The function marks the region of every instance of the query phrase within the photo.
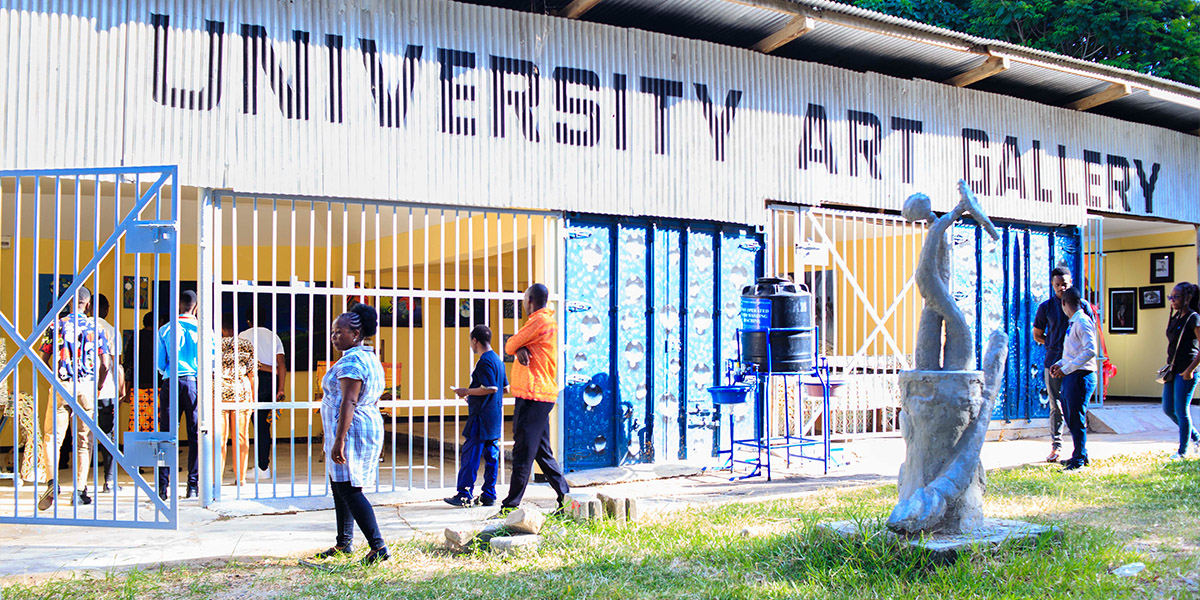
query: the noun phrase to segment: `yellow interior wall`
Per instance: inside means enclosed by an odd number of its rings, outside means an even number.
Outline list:
[[[1118,374],[1109,382],[1108,396],[1160,397],[1162,386],[1154,381],[1154,372],[1165,363],[1168,350],[1165,333],[1170,311],[1169,305],[1160,309],[1139,309],[1137,313],[1137,334],[1116,334],[1108,332],[1107,317],[1104,333],[1110,358],[1118,369]],[[1168,295],[1176,283],[1184,281],[1196,282],[1199,277],[1197,273],[1196,233],[1188,231],[1105,240],[1105,305],[1107,310],[1108,288],[1143,287],[1150,285],[1150,254],[1154,252],[1174,252],[1175,282],[1161,284]],[[1178,245],[1183,247],[1160,250],[1141,250],[1139,249]],[[1124,253],[1117,250],[1132,250]]]

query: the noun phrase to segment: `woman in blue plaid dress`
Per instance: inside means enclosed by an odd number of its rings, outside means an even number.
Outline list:
[[[375,486],[383,438],[383,422],[377,403],[384,389],[384,373],[379,359],[374,349],[363,344],[363,340],[376,334],[378,327],[378,314],[372,307],[359,303],[336,319],[331,334],[331,344],[343,355],[327,372],[322,381],[323,399],[321,408],[327,469],[334,500],[337,525],[336,546],[317,554],[315,558],[327,558],[348,554],[352,551],[353,528],[356,521],[372,549],[362,560],[365,565],[388,559],[389,555],[378,526],[373,508],[362,492],[364,487]]]

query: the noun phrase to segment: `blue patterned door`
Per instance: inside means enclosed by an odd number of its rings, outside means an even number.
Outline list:
[[[976,223],[958,223],[952,230],[952,272],[951,291],[976,336],[976,369],[981,363],[986,339],[990,332],[1002,327],[1010,337],[1005,383],[995,406],[993,418],[1006,420],[1044,418],[1049,414],[1048,398],[1043,379],[1044,348],[1032,339],[1032,326],[1038,305],[1050,297],[1049,273],[1055,266],[1065,265],[1078,274],[1080,267],[1080,240],[1077,228],[1051,228],[1012,224],[997,224],[1002,239],[993,241]]]
[[[567,232],[565,298],[566,362],[563,398],[565,433],[564,461],[568,467],[575,470],[611,466],[615,463],[616,450],[615,391],[613,383],[611,327],[612,231],[608,226],[572,223]]]
[[[741,289],[761,273],[761,237],[746,227],[576,217],[568,227],[566,297],[567,388],[564,394],[566,433],[565,465],[571,470],[644,462],[710,458],[723,438],[727,444],[728,415],[720,416],[714,409],[706,389],[721,379],[723,360],[735,356]],[[735,427],[748,422],[745,415],[735,413]]]

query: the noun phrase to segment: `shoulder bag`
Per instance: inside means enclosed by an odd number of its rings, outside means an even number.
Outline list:
[[[1159,368],[1157,372],[1155,381],[1160,384],[1164,384],[1169,382],[1173,379],[1174,375],[1172,370],[1173,366],[1174,355],[1177,349],[1179,341],[1183,333],[1183,326],[1181,326],[1178,336],[1176,337],[1175,344],[1169,353],[1167,362],[1164,366]],[[1183,321],[1186,325],[1186,316]],[[1189,318],[1191,313],[1188,314]]]

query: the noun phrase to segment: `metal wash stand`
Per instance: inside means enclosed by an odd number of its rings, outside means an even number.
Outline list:
[[[828,473],[831,453],[830,428],[830,409],[831,383],[829,366],[825,357],[814,353],[814,366],[809,372],[760,372],[751,364],[740,370],[734,368],[741,361],[728,360],[727,377],[731,380],[729,385],[709,388],[714,404],[728,409],[730,444],[728,449],[719,449],[716,454],[718,459],[723,455],[728,455],[726,462],[715,470],[729,469],[732,473],[738,464],[751,466],[750,472],[740,476],[733,475],[732,480],[762,476],[764,468],[768,482],[772,477],[772,455],[781,450],[789,468],[793,459],[818,461],[822,463],[824,473]],[[822,435],[811,437],[792,435],[791,410],[792,395],[788,383],[788,377],[796,377],[798,395],[803,393],[805,375],[815,377],[822,389]],[[754,437],[737,439],[734,430],[732,406],[745,403],[750,392],[754,392]],[[772,435],[772,412],[770,404],[771,385],[776,377],[783,377],[785,433],[778,436]],[[813,332],[813,327],[793,328],[739,329],[738,334],[738,357],[742,356],[741,341],[743,333],[764,333],[767,341],[767,366],[772,365],[770,342],[772,332]],[[817,449],[818,455],[807,453],[808,449]],[[739,459],[739,451],[746,457]]]

